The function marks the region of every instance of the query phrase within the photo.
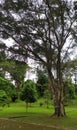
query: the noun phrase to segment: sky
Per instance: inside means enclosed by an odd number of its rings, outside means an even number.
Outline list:
[[[14,40],[11,38],[6,39],[8,40],[1,39],[1,41],[2,41],[9,47],[13,45],[14,44]]]

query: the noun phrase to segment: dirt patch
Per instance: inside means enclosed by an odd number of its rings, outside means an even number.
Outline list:
[[[45,125],[36,123],[32,123],[23,121],[18,121],[14,119],[10,119],[2,118],[0,120],[0,130],[11,130],[9,129],[14,130],[75,130],[77,129],[72,129],[68,128],[55,126],[51,125]]]

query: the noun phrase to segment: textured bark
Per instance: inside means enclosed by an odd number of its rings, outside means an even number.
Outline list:
[[[53,116],[58,117],[62,117],[66,116],[64,105],[64,92],[63,83],[62,86],[58,86],[58,83],[57,85],[54,79],[51,78],[53,77],[50,77],[50,87],[53,99],[54,107],[54,112]]]
[[[57,95],[54,101],[54,106],[55,110],[54,115],[58,117],[66,116],[65,110],[64,107],[64,98],[62,94],[60,94],[57,99]],[[61,93],[61,92],[60,91],[60,93]]]
[[[53,83],[52,85],[52,78],[50,74],[50,83],[51,81],[50,85],[51,83],[51,87],[52,89],[55,85],[55,89],[53,89],[54,91],[54,93],[52,92],[53,97],[54,105],[55,110],[54,115],[58,117],[63,116],[63,117],[66,116],[64,105],[64,87],[62,78],[62,74],[61,69],[62,71],[61,64],[61,52],[60,48],[62,47],[59,47],[58,52],[57,59],[57,63],[56,70],[57,74],[55,75],[57,75],[57,79],[55,80],[53,77],[54,82],[53,80],[54,85]]]

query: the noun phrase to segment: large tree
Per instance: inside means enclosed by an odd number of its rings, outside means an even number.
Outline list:
[[[75,46],[75,45],[72,39],[73,28],[74,20],[74,16],[73,18],[74,13],[73,8],[73,3],[67,0],[41,0],[39,3],[39,0],[9,0],[11,1],[6,0],[1,3],[0,18],[1,16],[0,25],[0,29],[1,35],[5,38],[11,37],[15,42],[13,48],[14,52],[23,55],[23,59],[28,56],[37,60],[41,62],[46,68],[48,72],[50,87],[53,98],[54,106],[54,115],[58,117],[60,116],[64,116],[66,115],[64,107],[64,92],[63,75],[64,67],[65,69],[64,63],[68,60],[70,60],[70,53],[69,49],[71,48],[71,51]],[[67,42],[69,38],[69,42],[67,44]],[[53,73],[55,72],[56,74]]]

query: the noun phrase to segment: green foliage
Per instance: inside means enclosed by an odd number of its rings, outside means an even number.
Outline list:
[[[37,99],[37,94],[36,87],[35,83],[31,80],[27,80],[26,82],[22,84],[22,87],[20,96],[21,100],[26,101],[24,102],[30,103],[35,102]]]
[[[49,90],[45,90],[44,93],[45,102],[47,107],[48,109],[49,107],[49,100],[51,100],[51,94]]]
[[[65,84],[65,90],[66,96],[66,100],[70,99],[74,99],[75,97],[75,86],[71,81],[67,81]]]
[[[0,103],[2,106],[3,108],[8,102],[8,97],[5,91],[4,90],[0,90]]]
[[[6,92],[7,96],[11,98],[12,102],[13,100],[13,94],[17,95],[16,92],[15,86],[11,83],[9,83],[11,82],[1,77],[0,78],[0,90],[4,90]]]
[[[44,94],[44,98],[48,100],[52,99],[51,98],[51,94],[49,90],[45,90]]]
[[[12,90],[11,93],[10,97],[11,97],[12,102],[15,102],[18,98],[18,92],[17,94],[16,90]]]
[[[13,80],[14,80],[17,87],[18,89],[20,85],[24,80],[26,71],[28,68],[29,68],[27,64],[24,62],[16,60],[12,60],[10,59],[5,62],[6,67],[6,71],[8,71],[10,73],[12,81]]]
[[[45,73],[44,71],[38,70],[37,73],[38,80],[37,81],[37,85],[36,83],[37,90],[39,97],[42,97],[44,94],[44,92],[47,88],[48,90],[48,78]]]

